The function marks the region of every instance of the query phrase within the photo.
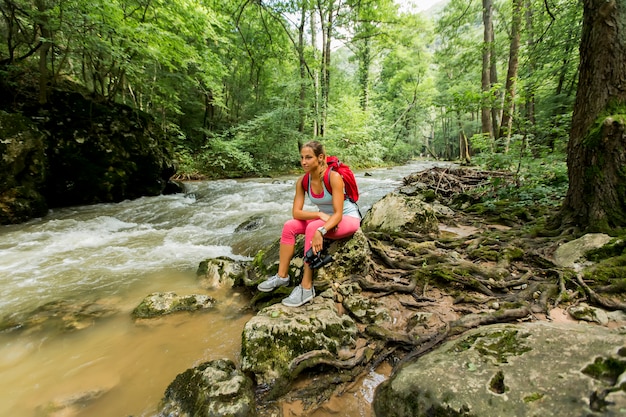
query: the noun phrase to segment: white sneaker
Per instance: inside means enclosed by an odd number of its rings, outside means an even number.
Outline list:
[[[282,304],[289,307],[298,307],[312,300],[315,296],[315,291],[313,287],[310,289],[304,289],[301,285],[297,285],[293,290],[289,297],[282,300]]]
[[[277,274],[271,277],[270,277],[265,281],[259,284],[257,287],[258,290],[264,292],[270,292],[277,288],[281,286],[287,286],[289,283],[289,277],[285,278],[281,277]]]

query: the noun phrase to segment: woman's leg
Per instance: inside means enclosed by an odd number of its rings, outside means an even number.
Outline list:
[[[289,264],[294,254],[295,248],[296,236],[300,234],[304,234],[307,226],[307,221],[292,219],[285,222],[281,235],[279,254],[279,262],[278,275],[284,278],[288,277]]]
[[[327,233],[326,238],[332,239],[336,240],[348,237],[354,234],[360,227],[361,219],[356,217],[350,216],[343,216],[342,219],[335,229],[333,229]]]

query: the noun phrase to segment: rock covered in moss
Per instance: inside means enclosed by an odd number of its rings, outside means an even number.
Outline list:
[[[376,231],[385,233],[408,232],[423,233],[425,234],[438,232],[438,221],[432,206],[424,201],[420,196],[410,196],[401,194],[397,192],[393,192],[388,194],[374,204],[365,217],[362,226],[365,231]]]
[[[192,311],[211,309],[216,303],[215,299],[207,295],[194,294],[185,296],[180,296],[173,292],[157,292],[149,295],[133,310],[132,315],[135,318],[150,318],[157,317],[182,311]]]
[[[626,366],[626,352],[624,334],[601,326],[557,324],[539,322],[519,325],[500,325],[485,326],[465,333],[461,338],[449,341],[432,352],[404,366],[376,389],[373,406],[377,416],[393,417],[452,416],[508,417],[527,416],[618,416],[626,406],[626,393],[622,385]]]
[[[41,192],[45,179],[45,148],[44,135],[31,120],[20,114],[15,113],[11,114],[0,111],[0,164],[0,224],[20,223],[34,217],[43,216],[47,211],[47,204]]]
[[[555,263],[560,266],[567,267],[572,267],[584,257],[586,252],[602,247],[610,241],[611,237],[605,234],[595,233],[590,233],[579,238],[565,243],[558,247],[554,254]]]
[[[201,287],[207,289],[224,286],[230,287],[240,285],[242,285],[250,262],[237,261],[227,257],[219,257],[205,260],[200,263],[196,274],[200,282]]]
[[[158,417],[182,417],[186,416],[203,417],[252,417],[257,416],[252,381],[236,368],[233,362],[227,359],[220,359],[203,363],[178,375],[168,387],[159,407]]]
[[[290,308],[279,303],[263,309],[245,325],[242,337],[242,357],[241,370],[254,374],[259,385],[279,391],[286,386],[291,379],[292,363],[299,356],[313,351],[324,350],[334,355],[343,347],[355,347],[357,331],[355,321],[347,315],[340,316],[332,299],[318,296],[300,308]]]
[[[352,237],[345,239],[330,242],[328,246],[328,252],[333,258],[333,262],[318,270],[316,278],[316,286],[325,287],[324,283],[340,283],[345,281],[353,275],[364,276],[369,273],[369,269],[371,253],[370,247],[367,238],[362,230],[358,230]]]

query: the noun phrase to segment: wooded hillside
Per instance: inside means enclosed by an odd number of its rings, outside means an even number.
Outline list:
[[[23,98],[18,89],[33,85],[36,89],[31,95],[44,106],[56,89],[76,89],[100,102],[120,102],[151,114],[167,132],[176,149],[182,175],[207,175],[224,172],[231,176],[265,175],[297,167],[297,145],[313,136],[322,136],[330,152],[338,154],[355,167],[402,162],[417,155],[470,161],[477,153],[487,157],[493,167],[516,165],[522,155],[546,157],[557,152],[562,163],[576,89],[579,44],[582,22],[582,6],[574,0],[522,0],[444,1],[427,14],[411,14],[391,1],[272,1],[268,2],[188,0],[157,1],[147,0],[3,0],[0,4],[0,75],[4,109],[15,109]]]

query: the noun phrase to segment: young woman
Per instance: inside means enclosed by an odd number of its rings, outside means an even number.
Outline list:
[[[304,254],[311,248],[315,254],[323,249],[323,238],[338,239],[348,237],[355,233],[360,227],[360,215],[357,205],[344,197],[344,183],[341,175],[334,171],[330,171],[330,180],[331,190],[327,190],[324,184],[323,177],[327,168],[325,151],[322,144],[316,141],[311,141],[302,146],[300,153],[301,157],[301,165],[306,175],[310,175],[307,192],[311,202],[318,207],[318,211],[304,211],[305,191],[303,187],[303,176],[296,181],[295,194],[292,209],[293,218],[285,223],[281,235],[279,257],[279,266],[277,274],[258,285],[258,291],[269,292],[281,286],[287,286],[289,282],[288,270],[290,261],[294,254],[296,235],[305,234]],[[313,299],[315,295],[313,284],[313,271],[306,262],[301,283],[293,289],[292,294],[281,302],[285,305],[291,307],[298,307]]]

